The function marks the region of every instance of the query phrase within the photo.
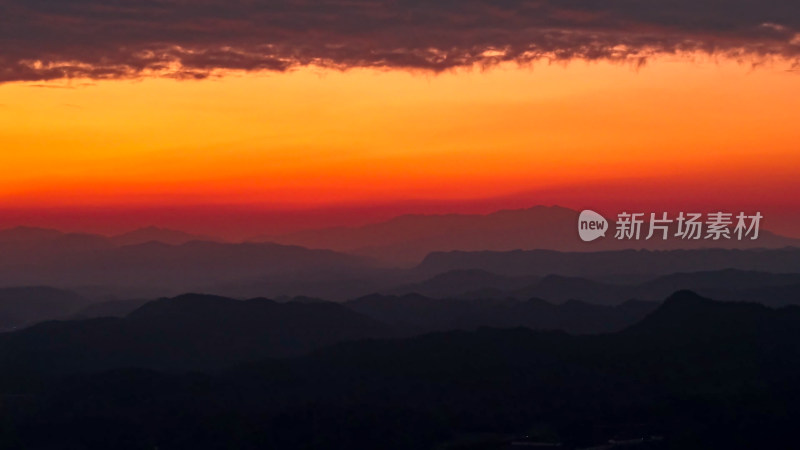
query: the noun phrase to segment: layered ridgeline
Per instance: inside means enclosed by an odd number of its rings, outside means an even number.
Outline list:
[[[599,305],[572,299],[564,303],[556,304],[537,298],[521,300],[511,298],[505,299],[470,299],[448,298],[435,299],[413,294],[401,296],[370,295],[344,303],[348,308],[391,325],[396,329],[414,333],[455,330],[472,330],[483,327],[511,328],[524,327],[540,330],[560,330],[575,334],[585,334],[618,331],[636,322],[658,307],[658,303],[633,300],[629,300],[614,306]]]
[[[49,321],[14,332],[0,333],[0,360],[6,377],[35,373],[49,376],[69,373],[130,367],[176,370],[221,368],[234,364],[269,357],[296,356],[337,342],[369,338],[410,336],[433,331],[474,330],[483,327],[525,327],[544,330],[562,330],[578,334],[620,330],[638,321],[656,308],[659,303],[630,301],[618,306],[604,306],[575,301],[557,305],[541,300],[506,300],[435,299],[418,296],[397,297],[374,295],[340,304],[307,298],[298,298],[282,303],[262,298],[242,300],[207,295],[188,294],[139,304],[139,301],[103,303],[84,309],[82,314],[110,305],[133,308],[131,312],[113,317]]]
[[[800,250],[796,249],[797,240],[781,237],[762,229],[759,240],[713,240],[621,241],[611,238],[588,243],[580,242],[576,232],[577,211],[556,207],[535,207],[531,209],[504,211],[486,215],[434,215],[402,216],[387,222],[358,227],[298,232],[291,235],[269,237],[269,242],[223,242],[210,237],[151,227],[112,237],[24,227],[0,231],[0,286],[48,286],[75,291],[89,298],[114,297],[118,300],[172,296],[187,292],[203,292],[243,298],[262,296],[274,297],[303,295],[343,301],[376,292],[393,293],[391,289],[419,282],[451,270],[480,270],[507,277],[559,275],[610,280],[639,281],[673,273],[732,269],[773,272],[800,273]],[[646,250],[621,250],[640,246]]]
[[[527,275],[503,275],[478,269],[453,269],[415,283],[405,284],[386,290],[386,294],[401,296],[415,294],[436,298],[493,299],[521,299],[540,298],[555,303],[577,300],[596,304],[617,305],[629,300],[659,301],[677,290],[688,289],[719,299],[757,302],[772,306],[781,306],[789,304],[800,304],[800,273],[779,273],[732,269],[692,272],[680,272],[662,276],[651,277],[641,274],[600,276],[596,279],[558,275],[535,276]]]
[[[394,335],[389,327],[340,305],[327,302],[306,303],[302,302],[278,303],[267,299],[237,300],[216,296],[189,294],[148,302],[122,318],[111,317],[81,320],[47,322],[14,332],[0,334],[0,363],[5,369],[4,376],[28,373],[40,373],[48,376],[76,372],[129,367],[161,369],[188,369],[215,368],[260,358],[298,355],[343,340]]]
[[[653,278],[641,275],[617,276],[595,279],[557,275],[503,275],[476,269],[456,269],[408,283],[384,279],[373,284],[350,280],[321,282],[309,291],[336,292],[336,286],[354,295],[350,298],[334,295],[332,299],[337,300],[347,307],[382,321],[417,331],[427,330],[466,329],[479,326],[526,326],[539,329],[557,329],[577,333],[612,331],[628,325],[653,308],[656,303],[677,290],[689,289],[707,296],[722,300],[755,302],[774,307],[800,303],[800,273],[777,273],[728,269],[713,271],[677,273]],[[92,295],[92,289],[81,289],[82,295],[69,291],[44,287],[0,289],[0,331],[20,329],[42,321],[125,316],[151,300],[147,297],[119,298]],[[332,300],[328,297],[280,295],[273,298],[280,302],[306,302]],[[280,293],[307,293],[312,282],[306,285],[298,282],[297,289],[284,289],[268,282],[264,291],[274,290]],[[380,285],[392,286],[380,290]]]
[[[459,251],[431,253],[413,270],[417,273],[433,275],[452,270],[476,269],[506,276],[523,276],[533,274],[556,274],[569,276],[639,280],[643,277],[685,272],[715,271],[729,269],[778,273],[800,273],[800,248],[788,247],[779,249],[754,249],[748,250],[724,249],[670,250],[661,251],[633,250],[590,252],[564,252],[540,250],[498,252],[494,251],[477,251],[473,252]]]
[[[196,291],[208,292],[212,286],[247,286],[255,281],[274,280],[294,282],[311,279],[320,282],[331,279],[348,279],[371,270],[372,265],[362,258],[326,250],[310,250],[305,248],[267,243],[233,243],[219,242],[175,231],[150,228],[112,237],[32,228],[16,228],[0,232],[0,286],[19,286],[44,285],[76,290],[89,296],[154,297]]]
[[[611,230],[606,238],[587,243],[580,240],[577,231],[579,211],[556,206],[536,206],[528,209],[504,210],[488,214],[453,214],[405,215],[383,222],[357,227],[340,227],[301,231],[282,235],[258,237],[253,240],[296,245],[313,248],[324,248],[367,256],[392,263],[406,265],[416,264],[430,253],[453,251],[501,251],[542,249],[568,252],[603,251],[640,248],[654,250],[694,249],[701,248],[781,248],[787,246],[800,247],[800,240],[781,236],[762,229],[757,240],[685,240],[678,238],[631,241],[614,239],[614,218],[608,217]],[[670,231],[673,236],[678,229],[673,222]],[[648,232],[645,223],[643,239]]]
[[[385,337],[404,337],[438,331],[475,330],[482,328],[526,328],[545,331],[555,330],[576,335],[599,334],[623,330],[664,309],[660,302],[628,300],[615,305],[602,305],[573,300],[557,304],[540,299],[479,299],[431,298],[413,294],[400,296],[372,295],[339,304],[316,299],[297,298],[287,302],[277,302],[263,298],[240,300],[209,295],[188,294],[173,298],[165,298],[140,304],[136,300],[125,304],[134,310],[118,316],[44,322],[15,332],[0,333],[0,363],[7,367],[6,374],[36,372],[59,374],[81,371],[133,367],[156,369],[208,369],[268,357],[280,357],[298,355],[341,341]],[[751,309],[755,303],[733,302],[729,306],[739,305]]]
[[[581,336],[519,328],[444,332],[403,339],[375,339],[345,342],[296,358],[266,360],[219,372],[178,374],[131,369],[79,374],[26,387],[5,379],[1,442],[3,448],[294,448],[362,449],[508,448],[513,441],[582,449],[622,441],[645,448],[783,448],[794,441],[794,418],[800,411],[800,308],[771,309],[757,304],[716,302],[684,290],[671,296],[638,323],[617,333]],[[165,319],[181,308],[181,300],[147,306],[129,319],[135,321],[152,314]],[[209,353],[215,354],[214,332],[207,329]],[[46,368],[34,366],[27,372],[27,380]],[[40,362],[53,362],[47,353],[40,355]]]

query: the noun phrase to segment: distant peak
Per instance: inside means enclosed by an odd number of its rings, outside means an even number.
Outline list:
[[[689,290],[679,290],[670,295],[664,302],[665,305],[670,304],[688,304],[707,303],[713,300],[706,298],[699,295],[693,291]]]
[[[226,297],[215,295],[210,294],[192,293],[186,293],[170,298],[166,298],[163,300],[172,301],[191,301],[200,300],[223,301],[229,301],[234,299]]]
[[[146,303],[129,314],[128,318],[138,319],[152,317],[188,316],[218,314],[231,308],[245,303],[244,302],[230,298],[212,295],[189,293],[170,298],[162,298]]]

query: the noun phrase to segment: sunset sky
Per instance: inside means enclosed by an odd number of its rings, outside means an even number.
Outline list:
[[[115,2],[113,7],[97,1],[0,1],[6,22],[0,32],[0,226],[27,224],[112,232],[152,223],[231,235],[306,226],[364,222],[407,212],[487,212],[497,208],[557,204],[577,208],[706,209],[763,210],[772,230],[800,237],[800,132],[798,106],[800,95],[798,7],[789,2],[740,2],[722,13],[703,2],[666,1],[659,11],[639,11],[633,2],[570,2],[569,9],[556,2],[444,2],[435,6],[422,2],[272,2],[199,2],[196,8],[179,1]],[[217,217],[232,212],[231,218],[256,217],[262,222],[238,229]],[[277,213],[288,210],[299,217],[275,227]]]

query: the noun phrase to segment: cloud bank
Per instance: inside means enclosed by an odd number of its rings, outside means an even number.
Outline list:
[[[540,60],[600,59],[641,63],[652,55],[688,52],[701,52],[754,61],[769,58],[786,58],[796,66],[800,57],[800,2],[793,0],[321,0],[0,0],[0,82],[49,80],[78,77],[94,79],[125,78],[151,75],[200,78],[225,70],[284,71],[307,64],[344,69],[358,67],[440,71],[461,67],[488,66],[508,61],[524,63]]]

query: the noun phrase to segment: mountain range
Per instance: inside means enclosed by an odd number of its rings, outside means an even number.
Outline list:
[[[186,294],[178,297],[148,302],[122,318],[103,318],[46,322],[12,333],[0,333],[0,362],[7,377],[30,373],[59,374],[130,367],[177,370],[217,368],[263,358],[297,355],[343,340],[393,335],[389,327],[340,305],[328,302],[312,303],[293,302],[278,303],[265,299],[237,300],[214,296]]]
[[[759,240],[687,241],[680,240],[620,241],[609,237],[588,243],[580,241],[577,234],[577,211],[555,206],[539,206],[526,209],[500,211],[485,215],[406,215],[384,222],[359,227],[310,230],[239,243],[154,227],[149,227],[114,236],[62,232],[42,228],[21,227],[0,231],[0,286],[48,286],[71,290],[91,299],[123,300],[177,295],[184,292],[204,292],[241,298],[256,297],[308,296],[342,301],[378,292],[392,294],[394,289],[454,270],[476,270],[504,277],[543,277],[549,275],[589,278],[617,282],[639,282],[669,273],[732,269],[778,272],[800,272],[797,240],[778,236],[761,229]],[[465,280],[477,289],[494,289],[490,281]],[[510,286],[505,279],[503,292],[532,285],[532,279],[520,286]],[[551,298],[531,292],[530,297]],[[434,291],[420,294],[438,296]]]
[[[644,276],[654,276],[682,272],[697,272],[730,269],[782,273],[800,273],[800,248],[788,247],[777,249],[754,249],[748,250],[726,249],[665,250],[661,251],[641,250],[632,250],[589,252],[560,252],[547,250],[513,251],[504,252],[484,251],[469,252],[463,251],[439,252],[428,255],[423,262],[413,269],[415,273],[431,276],[453,270],[482,270],[504,276],[524,276],[534,274],[557,274],[567,276],[590,277],[629,276],[640,279]]]
[[[787,448],[794,443],[794,419],[800,412],[800,363],[800,307],[772,309],[756,304],[719,302],[680,290],[637,323],[617,333],[579,336],[517,328],[441,332],[406,338],[372,339],[341,342],[297,357],[256,361],[222,370],[189,373],[132,369],[77,373],[32,383],[47,363],[63,364],[65,360],[53,357],[78,342],[52,341],[24,374],[24,384],[4,370],[0,385],[5,407],[0,417],[2,448],[205,448],[492,449],[537,447],[698,449],[703,448]],[[128,320],[178,321],[186,305],[173,299],[144,308]],[[2,336],[3,358],[8,358],[10,348],[18,348],[32,338],[25,331]],[[199,302],[215,305],[220,299],[207,298]],[[163,345],[167,350],[181,339]],[[210,353],[219,355],[211,341]],[[198,355],[189,344],[188,355]]]
[[[66,233],[43,229],[19,228],[0,232],[0,286],[47,285],[80,290],[95,296],[136,296],[169,295],[221,285],[273,279],[323,279],[358,274],[369,269],[372,265],[362,258],[326,250],[311,250],[299,247],[265,243],[231,243],[194,240],[178,243],[190,237],[173,231],[148,229],[112,238],[97,235]],[[172,243],[151,240],[159,236]]]
[[[612,306],[593,304],[577,300],[571,300],[558,304],[535,298],[521,300],[513,299],[468,299],[446,298],[435,299],[413,294],[401,296],[369,295],[343,304],[350,309],[388,324],[399,330],[406,330],[417,333],[458,330],[473,330],[483,327],[507,328],[524,327],[539,330],[560,330],[575,334],[588,334],[618,331],[638,321],[658,307],[659,303],[631,300]]]
[[[800,274],[747,271],[733,269],[679,273],[622,282],[557,275],[533,276],[505,276],[476,269],[448,271],[417,282],[393,284],[387,280],[373,282],[377,286],[392,286],[384,289],[369,290],[369,285],[359,284],[349,287],[352,292],[372,292],[343,299],[334,298],[346,306],[383,322],[395,324],[413,330],[470,329],[479,326],[526,326],[542,329],[561,329],[579,333],[615,330],[641,316],[636,314],[625,316],[625,311],[648,311],[654,304],[677,290],[688,289],[721,300],[754,302],[774,307],[800,303]],[[0,288],[0,330],[20,329],[42,321],[100,318],[105,317],[124,317],[150,301],[152,297],[122,297],[93,296],[47,287]],[[330,299],[302,296],[273,296],[279,302],[319,303]],[[347,285],[352,281],[331,282],[326,286]],[[610,317],[608,313],[629,318],[619,321]],[[642,308],[597,308],[640,305]],[[589,319],[596,313],[596,321],[578,319],[581,314]],[[315,290],[325,291],[326,283],[320,283]]]
[[[615,223],[609,216],[609,231],[606,238],[591,242],[581,242],[577,232],[579,211],[557,206],[535,206],[527,209],[503,210],[489,214],[403,215],[387,221],[356,227],[339,227],[300,231],[282,235],[254,238],[255,241],[267,241],[290,245],[298,245],[310,248],[323,248],[365,256],[397,265],[410,266],[418,263],[430,253],[453,251],[501,251],[541,249],[568,252],[591,252],[630,249],[668,250],[710,248],[779,248],[787,246],[800,246],[800,240],[777,235],[762,229],[757,240],[684,240],[677,238],[643,240],[647,233],[647,223],[644,223],[642,241],[613,239]],[[670,234],[674,237],[677,227],[674,223],[670,225]]]
[[[655,277],[646,277],[645,281],[612,282],[586,278],[559,275],[533,276],[505,276],[477,269],[456,269],[439,274],[419,282],[403,285],[387,290],[386,294],[401,295],[418,294],[437,298],[498,299],[519,299],[540,298],[557,304],[570,300],[579,300],[596,304],[616,305],[631,299],[654,301],[661,299],[678,290],[688,289],[719,299],[757,302],[773,306],[782,306],[788,304],[800,304],[800,273],[778,273],[730,269],[713,271],[681,272]]]

